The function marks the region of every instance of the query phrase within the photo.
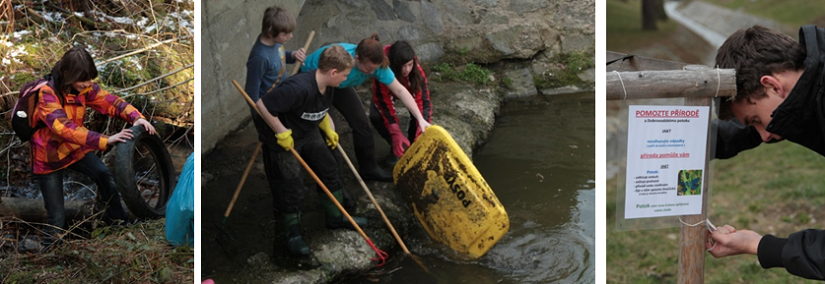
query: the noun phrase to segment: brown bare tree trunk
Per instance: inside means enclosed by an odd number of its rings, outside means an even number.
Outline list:
[[[664,0],[656,0],[658,9],[658,20],[663,22],[668,20],[668,17],[665,10],[664,5]]]
[[[662,5],[660,0],[642,0],[642,30],[657,30],[657,21],[659,18],[659,11]]]

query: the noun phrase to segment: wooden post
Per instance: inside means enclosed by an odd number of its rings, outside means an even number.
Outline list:
[[[694,283],[704,283],[704,267],[706,250],[704,244],[704,237],[707,230],[703,222],[701,225],[691,227],[682,224],[680,230],[680,245],[679,266],[677,278],[677,283],[683,284]],[[710,160],[714,152],[710,147],[711,143],[710,121],[709,117],[707,126],[708,132],[706,147],[706,157],[704,169],[704,177],[702,181],[702,210],[700,215],[688,215],[680,216],[683,222],[689,224],[697,224],[707,219],[707,208],[709,192],[708,181],[707,177],[710,177],[709,164]],[[685,106],[712,106],[712,98],[685,98]]]

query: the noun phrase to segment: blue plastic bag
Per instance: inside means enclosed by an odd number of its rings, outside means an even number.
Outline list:
[[[193,152],[188,158],[185,164],[173,193],[166,206],[166,221],[165,232],[167,240],[174,246],[187,245],[194,246],[194,156]]]

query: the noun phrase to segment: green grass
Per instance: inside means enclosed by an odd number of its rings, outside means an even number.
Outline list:
[[[577,76],[584,70],[595,67],[592,55],[579,52],[571,52],[569,53],[558,53],[550,60],[555,63],[560,63],[563,67],[558,70],[552,70],[546,74],[534,74],[533,77],[535,86],[539,90],[573,85],[585,87],[587,84]]]
[[[782,237],[803,229],[821,227],[821,220],[825,220],[825,214],[820,210],[825,203],[825,197],[821,196],[821,185],[825,183],[825,177],[820,173],[825,166],[825,158],[803,147],[786,141],[770,145],[766,144],[740,154],[732,159],[715,161],[711,169],[713,173],[710,192],[709,219],[717,226],[728,224],[738,229],[750,229],[762,234],[770,233]],[[607,182],[607,247],[607,283],[676,283],[678,270],[679,229],[675,228],[629,231],[615,231],[617,180],[613,179]],[[762,269],[757,262],[756,256],[743,255],[717,259],[707,254],[705,264],[705,283],[807,283],[803,279],[791,275],[783,269]],[[814,194],[819,187],[820,195]]]
[[[440,73],[434,78],[441,81],[462,81],[480,85],[486,85],[490,80],[491,71],[474,63],[467,63],[466,65],[457,67],[450,63],[441,63],[433,67],[433,70]]]
[[[619,0],[608,0],[606,3],[606,42],[607,50],[622,52],[629,52],[633,50],[655,44],[662,39],[666,39],[676,29],[677,25],[674,20],[662,21],[657,23],[658,30],[654,31],[643,31],[641,28],[642,23],[641,16],[641,0],[635,0],[621,1]]]
[[[795,27],[816,22],[821,22],[823,17],[825,17],[825,10],[822,9],[823,2],[819,1],[801,0],[762,0],[758,1],[748,0],[703,0],[706,2],[719,6],[735,10],[741,10],[747,13],[758,16],[771,19],[781,23]]]

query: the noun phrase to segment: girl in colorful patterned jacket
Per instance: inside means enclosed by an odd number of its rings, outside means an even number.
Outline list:
[[[55,65],[51,71],[51,81],[40,89],[35,119],[44,122],[47,127],[42,127],[35,132],[31,139],[32,167],[42,193],[47,214],[46,237],[44,243],[47,250],[66,228],[63,195],[63,175],[66,169],[74,170],[90,177],[98,186],[99,199],[107,206],[106,219],[128,221],[128,217],[122,205],[113,176],[109,170],[93,151],[98,150],[105,150],[111,146],[134,138],[131,129],[125,129],[111,136],[89,130],[83,126],[87,107],[108,115],[145,128],[150,134],[155,135],[155,129],[136,108],[120,98],[105,91],[91,81],[97,77],[98,73],[91,55],[81,46],[73,46]]]
[[[370,115],[371,123],[377,131],[391,146],[391,154],[389,162],[392,166],[410,145],[410,141],[414,141],[421,133],[417,120],[411,118],[406,137],[401,131],[394,103],[396,97],[386,85],[377,80],[373,79],[373,86],[374,90]],[[422,116],[428,123],[432,123],[432,109],[427,79],[424,70],[418,63],[413,47],[406,41],[399,41],[391,45],[387,45],[383,48],[389,60],[389,66],[395,75],[397,81],[401,83],[413,97]]]

